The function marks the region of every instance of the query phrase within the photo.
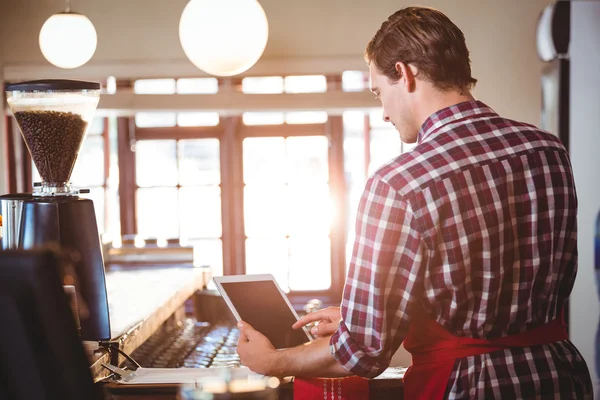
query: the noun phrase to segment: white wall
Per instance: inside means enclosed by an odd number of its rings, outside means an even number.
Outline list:
[[[4,33],[5,78],[10,79],[62,76],[76,77],[80,74],[95,75],[98,80],[112,74],[127,77],[145,75],[164,76],[203,75],[186,60],[178,39],[178,21],[187,0],[71,0],[71,8],[88,16],[96,26],[99,39],[96,54],[86,66],[70,71],[63,71],[51,66],[43,59],[37,43],[38,31],[47,17],[60,10],[64,3],[60,0],[3,0],[6,8],[0,15],[0,34]],[[418,3],[442,9],[464,32],[472,54],[474,76],[479,80],[475,95],[506,116],[538,125],[540,116],[540,76],[541,64],[537,59],[535,49],[535,28],[538,15],[549,0],[423,0]],[[363,59],[364,47],[384,20],[397,9],[412,4],[411,0],[260,0],[269,19],[270,37],[263,57],[248,74],[277,73],[281,74],[334,72],[346,69],[367,69]]]
[[[600,182],[599,178],[600,164],[600,81],[598,75],[600,66],[600,1],[573,1],[571,13],[571,41],[570,45],[571,67],[570,145],[579,203],[578,220],[579,268],[577,280],[571,298],[571,338],[584,356],[591,372],[593,381],[597,383],[594,361],[594,343],[600,310],[594,275],[594,249],[593,245],[596,216],[600,209]]]

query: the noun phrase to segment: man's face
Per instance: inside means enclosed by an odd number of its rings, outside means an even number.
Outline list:
[[[413,143],[417,141],[418,129],[414,129],[414,124],[410,101],[409,93],[404,84],[402,79],[393,83],[374,66],[372,62],[369,65],[371,90],[381,102],[383,109],[383,120],[387,122],[391,122],[399,133],[402,141],[406,143]]]

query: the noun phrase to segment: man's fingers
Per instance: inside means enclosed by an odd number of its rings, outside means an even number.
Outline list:
[[[237,347],[238,346],[239,348],[239,346],[244,344],[248,342],[250,342],[249,341],[245,334],[240,334],[238,341]]]
[[[328,336],[332,334],[336,331],[338,325],[335,323],[323,322],[311,328],[311,333],[315,336]]]
[[[312,322],[320,321],[326,319],[327,319],[327,317],[326,312],[325,314],[326,309],[310,313],[302,317],[296,322],[291,326],[295,329],[298,329]]]
[[[237,325],[240,330],[240,341],[244,336],[245,340],[245,341],[249,341],[252,337],[256,331],[254,329],[251,325],[246,322],[242,321],[238,321]]]

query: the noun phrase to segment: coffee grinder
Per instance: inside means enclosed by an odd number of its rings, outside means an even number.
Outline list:
[[[26,145],[43,181],[35,184],[32,193],[0,195],[1,214],[3,218],[2,231],[2,249],[32,249],[40,246],[57,245],[73,257],[75,268],[75,289],[83,300],[87,315],[81,315],[81,336],[82,340],[97,341],[110,339],[110,328],[104,265],[93,202],[78,195],[89,191],[72,189],[69,180],[81,146],[99,101],[100,83],[68,80],[40,80],[6,85],[7,102],[14,116]]]

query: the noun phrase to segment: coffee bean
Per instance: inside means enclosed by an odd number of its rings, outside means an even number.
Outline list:
[[[80,115],[70,112],[36,110],[34,111],[20,111],[13,114],[20,128],[33,160],[43,181],[50,183],[59,183],[68,182],[78,154],[88,123],[82,119]]]

